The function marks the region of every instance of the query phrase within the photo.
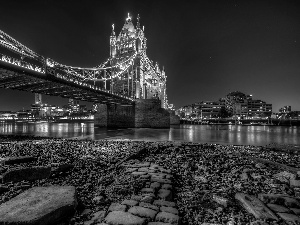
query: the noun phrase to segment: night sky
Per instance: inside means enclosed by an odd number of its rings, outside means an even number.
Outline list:
[[[174,103],[176,108],[205,100],[217,100],[232,91],[238,90],[248,94],[252,94],[254,99],[260,99],[273,104],[273,111],[278,113],[278,109],[286,105],[291,105],[293,110],[300,110],[300,6],[299,1],[262,1],[240,1],[234,0],[216,1],[103,1],[45,0],[7,0],[0,3],[0,29],[31,49],[40,54],[66,65],[84,67],[95,67],[109,57],[109,37],[111,33],[111,25],[115,23],[115,30],[118,35],[125,21],[128,12],[132,15],[136,25],[136,17],[139,13],[141,25],[145,27],[145,34],[147,38],[147,53],[150,59],[164,66],[168,77],[167,88],[169,103]],[[9,110],[29,109],[34,100],[34,94],[25,92],[0,89],[0,111]],[[43,101],[52,104],[61,105],[66,104],[67,99],[55,97],[43,97]]]

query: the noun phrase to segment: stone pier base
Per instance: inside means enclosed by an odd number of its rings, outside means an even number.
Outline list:
[[[97,113],[95,115],[95,121],[94,123],[96,127],[126,128],[170,128],[170,113],[166,110],[161,107],[161,101],[156,99],[138,99],[131,105],[110,104],[108,105],[99,104]]]

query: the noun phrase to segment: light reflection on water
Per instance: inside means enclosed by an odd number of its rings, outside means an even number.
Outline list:
[[[134,129],[116,129],[114,130],[102,128],[94,128],[94,123],[22,123],[0,122],[0,134],[7,134],[30,135],[50,137],[56,137],[69,138],[92,139],[96,140],[106,138],[111,139],[118,138],[154,141],[183,141],[190,142],[213,143],[225,144],[248,145],[265,145],[273,142],[280,143],[300,145],[300,127],[278,126],[252,126],[230,125],[187,125],[173,126],[169,129],[150,129],[146,128]]]

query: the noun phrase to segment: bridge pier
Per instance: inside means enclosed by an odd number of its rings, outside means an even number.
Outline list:
[[[94,123],[96,127],[124,128],[170,128],[170,113],[168,110],[161,108],[161,101],[156,99],[136,99],[134,103],[130,105],[111,104],[107,105],[99,104],[97,113],[95,115],[95,121]]]

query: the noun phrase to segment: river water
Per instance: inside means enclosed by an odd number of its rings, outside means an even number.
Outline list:
[[[289,144],[300,145],[300,127],[292,126],[252,126],[230,125],[183,125],[173,126],[169,129],[150,129],[146,128],[134,129],[116,129],[94,128],[93,122],[85,123],[22,123],[0,122],[0,134],[32,135],[36,136],[69,138],[88,139],[96,140],[103,139],[128,139],[154,141],[181,141],[188,142],[211,143],[225,144],[242,145],[255,145],[260,146],[272,143]]]

